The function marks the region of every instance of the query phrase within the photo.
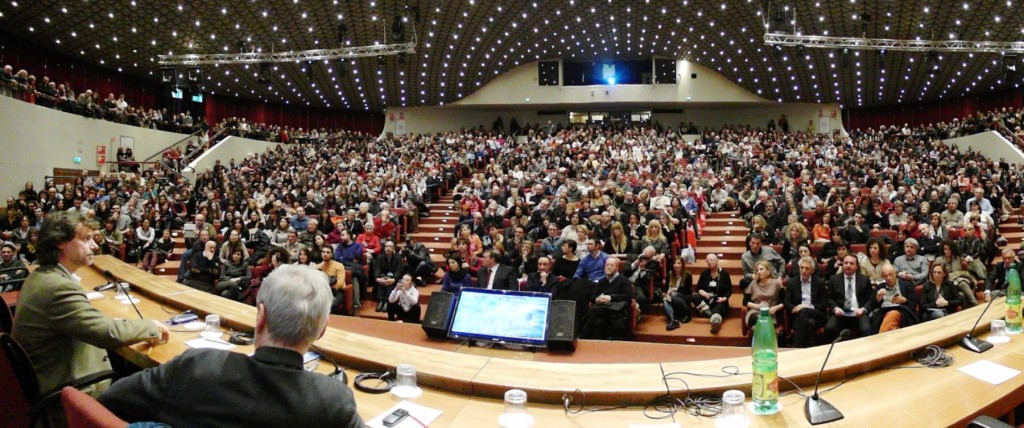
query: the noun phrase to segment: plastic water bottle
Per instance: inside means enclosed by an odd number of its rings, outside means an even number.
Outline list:
[[[1012,264],[1007,274],[1007,296],[1006,300],[1007,310],[1005,319],[1006,321],[1007,333],[1013,335],[1022,333],[1021,281],[1016,264]]]
[[[754,328],[752,350],[752,409],[755,414],[762,415],[771,415],[777,413],[781,408],[778,398],[779,394],[777,371],[778,371],[778,354],[777,339],[775,331],[774,321],[767,307],[761,307],[758,319]]]

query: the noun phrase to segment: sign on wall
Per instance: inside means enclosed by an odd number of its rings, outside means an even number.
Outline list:
[[[106,163],[106,153],[107,153],[105,145],[96,145],[96,163],[101,166]]]

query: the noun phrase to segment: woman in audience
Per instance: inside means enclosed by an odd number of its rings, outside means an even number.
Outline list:
[[[456,294],[460,292],[463,287],[475,287],[473,276],[468,274],[468,269],[464,269],[462,259],[457,255],[452,255],[446,259],[446,271],[442,279],[442,284],[441,291]]]
[[[698,306],[704,301],[699,295],[693,294],[693,283],[692,276],[687,272],[683,258],[677,257],[673,263],[672,269],[669,273],[669,277],[666,283],[667,289],[664,295],[664,308],[667,318],[666,331],[676,330],[680,325],[691,321],[691,305]]]
[[[947,276],[947,272],[944,265],[940,264],[933,264],[931,268],[929,278],[923,285],[920,304],[922,313],[922,320],[929,321],[948,315],[956,310],[962,304],[957,289],[949,280]]]
[[[389,320],[410,323],[419,323],[421,310],[419,303],[419,293],[410,274],[405,274],[392,290],[388,298],[389,303],[387,306]]]
[[[609,254],[620,258],[624,258],[631,254],[634,254],[634,248],[625,232],[622,224],[616,221],[612,223],[610,230],[611,234],[609,241],[604,248]]]
[[[243,255],[243,259],[248,259],[249,255],[244,242],[242,242],[240,233],[236,230],[229,230],[228,237],[222,245],[219,252],[220,261],[225,264],[230,261],[231,254],[236,250],[242,251]]]
[[[867,244],[867,254],[857,254],[861,273],[867,277],[872,285],[877,285],[885,281],[882,275],[884,266],[891,266],[891,262],[886,258],[887,250],[885,242],[878,238],[870,238]]]
[[[155,229],[151,227],[151,221],[147,218],[143,220],[141,225],[135,229],[135,237],[136,241],[135,244],[139,254],[143,254],[147,253],[154,243],[156,239],[156,233]]]
[[[33,227],[29,231],[27,240],[22,244],[20,246],[18,250],[17,256],[25,265],[29,265],[35,263],[37,256],[37,251],[39,231],[38,229]]]
[[[648,223],[645,236],[641,240],[642,247],[652,246],[658,254],[669,254],[670,250],[670,243],[663,233],[663,229],[660,220],[654,219]]]
[[[580,259],[577,255],[578,244],[574,241],[566,241],[561,244],[561,255],[554,261],[551,272],[555,277],[569,278],[573,277],[580,263]]]
[[[630,213],[628,219],[628,224],[624,227],[630,242],[635,247],[640,240],[646,235],[646,226],[640,222],[640,217],[634,213]]]
[[[520,277],[524,277],[531,273],[537,272],[537,263],[538,257],[535,253],[535,245],[533,241],[529,240],[524,240],[517,251],[511,252],[509,256],[510,265],[518,272]]]
[[[287,244],[289,232],[293,231],[289,224],[287,218],[281,217],[277,223],[277,228],[273,230],[269,236],[272,244],[276,246],[283,246]]]
[[[784,307],[781,295],[783,288],[781,281],[776,278],[771,265],[766,261],[762,260],[755,263],[755,270],[754,274],[755,280],[750,283],[747,290],[744,290],[743,301],[743,305],[748,308],[745,321],[747,326],[752,328],[757,319],[759,311],[761,307],[768,307],[771,315],[775,316],[778,311]]]
[[[246,262],[246,257],[241,249],[233,249],[227,262],[223,264],[219,281],[211,293],[236,301],[240,300],[243,290],[249,286],[251,275],[250,267]]]
[[[156,266],[163,263],[166,259],[173,251],[174,243],[172,238],[170,229],[163,229],[161,233],[161,237],[154,242],[147,251],[143,252],[143,258],[141,266],[144,271],[153,272]]]
[[[793,223],[788,226],[786,237],[783,243],[782,251],[781,255],[788,264],[800,258],[799,249],[803,246],[809,246],[811,242],[808,237],[806,228],[801,223]]]
[[[956,243],[950,240],[946,240],[941,243],[942,254],[934,260],[933,264],[941,264],[947,274],[947,280],[952,283],[954,287],[958,289],[962,296],[962,300],[968,308],[977,304],[977,300],[974,292],[976,281],[988,278],[985,274],[983,266],[980,266],[980,262],[972,259],[970,262],[965,258],[961,256],[960,251]],[[982,270],[976,273],[976,268],[981,268]]]
[[[812,235],[813,242],[823,244],[828,243],[832,238],[832,213],[827,211],[821,216],[821,221],[814,225]]]
[[[889,222],[889,226],[894,229],[900,229],[906,222],[909,217],[908,213],[904,212],[904,203],[898,199],[893,205],[894,211],[890,214],[888,218]]]
[[[304,266],[314,266],[315,264],[312,260],[311,253],[309,249],[305,247],[299,248],[299,250],[297,259],[292,263],[294,264]]]

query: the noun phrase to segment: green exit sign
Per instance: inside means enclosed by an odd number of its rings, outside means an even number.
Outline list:
[[[73,162],[76,164],[81,164],[82,160],[82,158],[77,156],[75,157],[73,157]]]

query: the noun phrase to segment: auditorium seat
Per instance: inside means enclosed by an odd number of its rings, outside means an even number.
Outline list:
[[[128,426],[127,422],[118,417],[94,398],[87,394],[73,387],[64,387],[61,392],[61,399],[69,428],[122,428]]]

